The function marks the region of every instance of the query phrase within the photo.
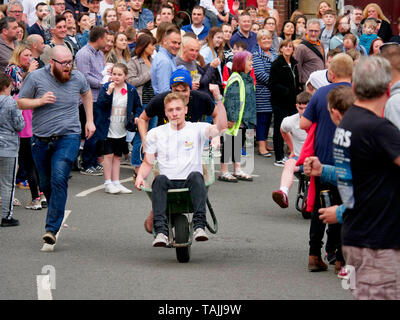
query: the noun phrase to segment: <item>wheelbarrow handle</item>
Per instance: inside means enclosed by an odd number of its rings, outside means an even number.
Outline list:
[[[208,222],[206,220],[206,226],[209,231],[214,234],[216,234],[218,231],[218,222],[211,204],[208,198],[208,196],[206,202],[208,208],[210,212],[211,217],[213,221],[214,228],[210,226]]]

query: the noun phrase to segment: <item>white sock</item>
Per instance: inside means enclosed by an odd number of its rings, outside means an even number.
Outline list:
[[[116,185],[116,186],[121,184],[119,180],[115,180],[117,181],[112,181],[113,184]]]
[[[111,179],[107,180],[106,179],[104,184],[107,185],[112,183]]]
[[[289,189],[286,187],[282,186],[281,185],[280,190],[286,194],[287,197],[288,193]]]

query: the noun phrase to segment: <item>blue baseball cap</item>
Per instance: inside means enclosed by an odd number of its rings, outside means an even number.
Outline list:
[[[178,83],[185,83],[189,85],[191,90],[192,88],[192,82],[191,73],[185,68],[180,66],[171,74],[170,81],[170,86],[172,87],[173,84]]]

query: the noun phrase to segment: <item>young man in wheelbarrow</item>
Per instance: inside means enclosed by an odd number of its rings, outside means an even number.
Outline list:
[[[137,176],[135,186],[139,190],[144,185],[144,179],[151,173],[156,156],[160,173],[152,182],[152,204],[154,215],[154,226],[156,237],[152,246],[159,247],[164,247],[168,245],[168,226],[166,214],[167,208],[167,194],[169,189],[189,188],[194,211],[193,220],[194,240],[199,241],[207,241],[208,237],[205,231],[206,219],[206,203],[207,195],[202,168],[202,153],[205,140],[219,136],[227,127],[226,111],[222,103],[222,95],[216,100],[217,115],[216,124],[212,125],[208,123],[200,122],[194,123],[184,120],[188,110],[185,97],[179,93],[171,93],[164,98],[165,114],[169,122],[148,132],[146,139],[145,156]]]

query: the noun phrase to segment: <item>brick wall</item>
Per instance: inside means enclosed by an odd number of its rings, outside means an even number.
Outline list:
[[[280,22],[278,28],[279,32],[281,29],[284,21],[288,19],[289,15],[289,7],[288,0],[274,0],[274,7],[279,13],[280,18]]]

